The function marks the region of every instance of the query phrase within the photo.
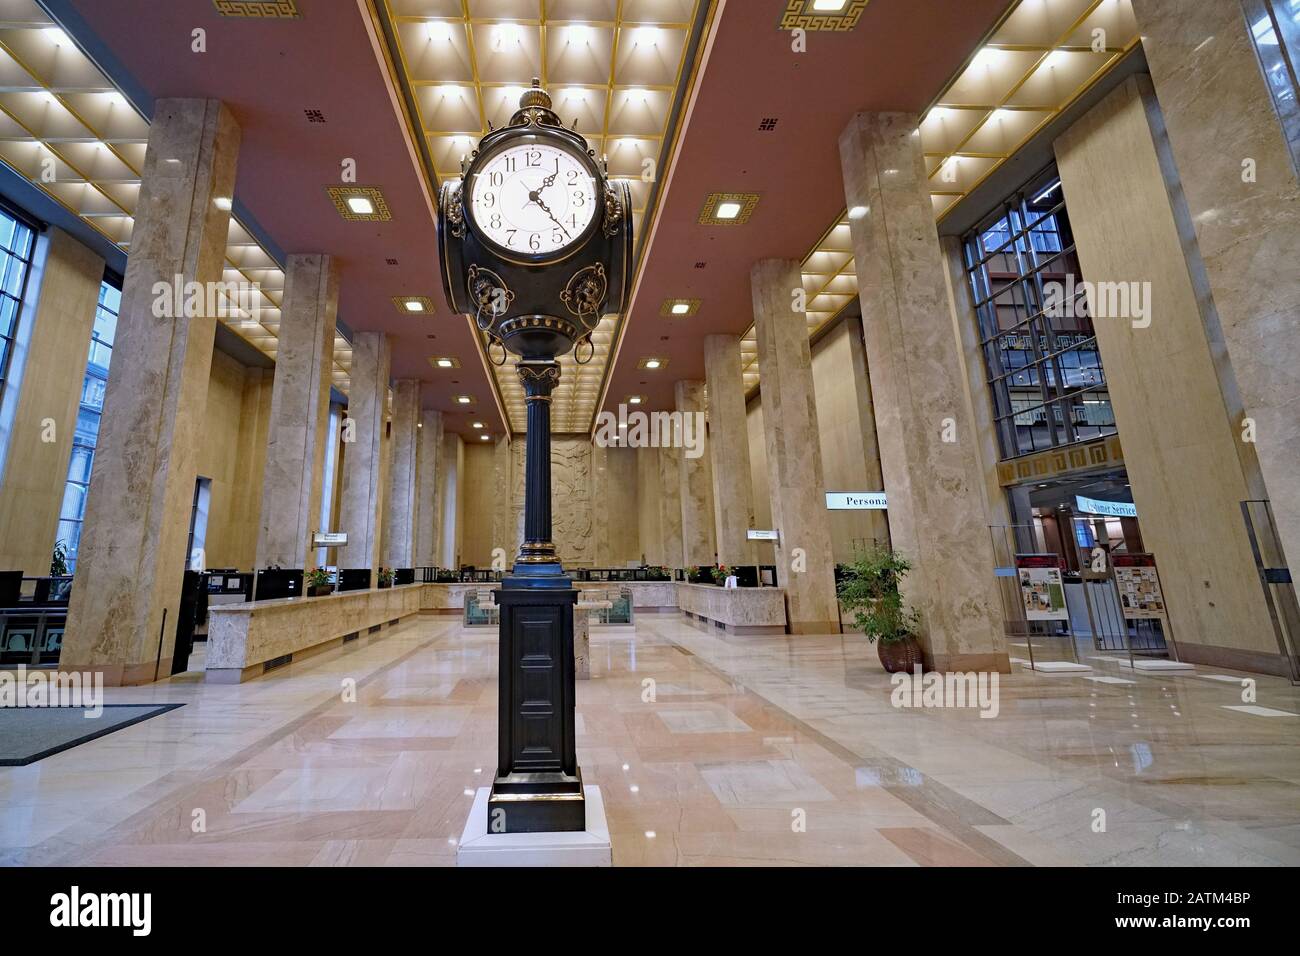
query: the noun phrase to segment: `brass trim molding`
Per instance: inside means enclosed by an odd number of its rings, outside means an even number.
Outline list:
[[[845,9],[839,12],[814,12],[813,6],[814,0],[789,0],[778,24],[778,30],[792,30],[846,32],[855,28],[869,0],[850,0]]]
[[[215,11],[223,17],[236,18],[277,19],[301,19],[302,13],[296,8],[296,0],[213,0]]]

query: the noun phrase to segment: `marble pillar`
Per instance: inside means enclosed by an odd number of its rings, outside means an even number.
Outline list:
[[[709,449],[712,476],[715,537],[719,564],[730,566],[756,564],[754,550],[747,537],[748,530],[754,526],[753,503],[750,475],[750,454],[739,335],[710,335],[705,337],[704,352],[708,395]]]
[[[421,382],[415,378],[395,381],[393,392],[393,410],[390,430],[390,461],[384,510],[384,532],[383,539],[384,565],[394,568],[414,568],[419,499],[418,450]]]
[[[440,452],[443,435],[442,412],[434,410],[421,410],[420,415],[417,454],[417,505],[415,513],[415,552],[414,563],[416,567],[433,567],[438,565],[437,545],[438,541],[439,511],[438,485]]]
[[[329,431],[329,403],[338,294],[338,273],[335,261],[329,256],[311,254],[288,257],[263,477],[255,567],[277,566],[299,570],[311,566],[311,537],[319,529],[325,448]]]
[[[591,513],[593,530],[593,567],[611,567],[610,552],[610,503],[608,455],[608,448],[601,443],[592,442],[590,452],[591,461],[590,470],[590,481],[591,485],[589,499],[592,505]]]
[[[798,261],[769,259],[756,262],[751,271],[751,287],[760,370],[766,454],[773,523],[780,535],[775,548],[778,583],[786,589],[790,633],[839,633],[840,627],[828,517],[826,509],[809,340],[805,314],[795,309],[794,291],[803,288]]]
[[[501,570],[508,570],[523,540],[515,534],[518,520],[514,499],[509,492],[513,475],[515,455],[523,455],[525,450],[522,443],[516,450],[509,436],[504,435],[496,439],[493,457],[493,484],[496,501],[493,511],[493,523],[492,546],[494,552],[500,548]]]
[[[1129,77],[1054,143],[1083,278],[1091,282],[1147,282],[1150,320],[1095,316],[1093,321],[1145,547],[1156,556],[1179,656],[1197,662],[1286,675],[1290,672],[1278,649],[1239,504],[1262,488],[1254,445],[1239,441],[1240,406],[1232,367],[1224,354],[1212,297],[1201,295],[1194,277],[1203,273],[1190,220],[1172,197],[1180,192],[1173,164],[1161,160],[1165,145],[1157,132],[1159,107],[1146,75]]]
[[[221,282],[241,131],[228,110],[216,99],[160,99],[155,103],[115,337],[115,360],[109,376],[61,660],[62,669],[102,671],[106,684],[134,684],[169,675],[196,482],[197,444],[201,440],[215,333],[215,315],[176,315],[171,293],[158,297],[156,283],[169,291],[177,284]]]
[[[677,452],[679,475],[683,552],[686,565],[714,566],[717,558],[715,535],[712,470],[707,432],[707,406],[704,381],[677,381],[675,385],[675,409],[681,416],[681,438]]]
[[[671,566],[665,556],[661,528],[661,514],[662,496],[658,455],[658,449],[650,447],[638,447],[631,450],[635,456],[638,541],[641,561],[650,566]]]
[[[916,115],[902,112],[855,115],[839,138],[847,207],[862,207],[866,214],[851,223],[871,389],[875,405],[877,433],[892,545],[913,563],[904,585],[905,599],[919,611],[926,664],[938,670],[1009,670],[984,499],[984,471],[962,368],[962,361],[928,189]]]
[[[345,455],[339,530],[348,533],[348,544],[338,549],[339,566],[348,569],[371,569],[375,574],[382,563],[380,550],[383,487],[382,478],[387,396],[390,367],[390,345],[386,335],[379,332],[361,332],[354,335],[350,379],[348,417],[343,436],[348,442]]]
[[[438,555],[437,565],[444,568],[457,569],[460,563],[461,547],[461,496],[459,487],[464,471],[464,442],[459,434],[444,432],[439,453],[438,497],[439,502]],[[507,558],[513,560],[513,552]]]
[[[661,549],[665,566],[672,568],[686,567],[682,522],[680,465],[678,461],[679,450],[671,447],[661,447],[648,450],[657,457],[660,496],[659,501],[659,521]]]
[[[1163,123],[1155,132],[1167,137],[1203,264],[1206,286],[1218,316],[1222,341],[1240,392],[1229,401],[1242,407],[1236,433],[1252,437],[1281,540],[1293,574],[1300,566],[1300,337],[1296,333],[1300,302],[1300,190],[1296,167],[1277,115],[1239,2],[1187,3],[1182,0],[1132,0]]]
[[[75,432],[98,295],[104,272],[104,259],[55,226],[37,238],[24,306],[18,314],[17,341],[27,343],[11,354],[4,385],[0,392],[0,568],[20,570],[27,576],[48,576],[56,538]]]

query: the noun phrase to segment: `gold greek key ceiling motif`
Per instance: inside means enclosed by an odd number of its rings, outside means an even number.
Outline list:
[[[303,15],[297,10],[295,0],[213,0],[216,12],[224,17],[243,18],[278,18],[282,19],[299,18]]]
[[[851,0],[839,12],[819,11],[815,8],[817,0],[789,0],[777,27],[782,30],[793,30],[846,32],[855,28],[869,0]]]

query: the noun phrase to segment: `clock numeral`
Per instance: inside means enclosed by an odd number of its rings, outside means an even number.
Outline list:
[[[494,188],[499,188],[503,183],[503,174],[499,172],[490,173],[489,180],[490,185]]]
[[[540,248],[540,234],[535,232],[530,234],[529,245],[531,250],[535,252]]]
[[[516,159],[512,155],[504,159],[506,171],[512,173],[516,172]]]
[[[518,230],[514,229],[508,229],[507,232],[507,247],[512,245]]]
[[[570,169],[568,172],[568,184],[571,186],[577,185],[578,181],[579,171],[575,169]]]
[[[539,150],[530,150],[526,152],[526,163],[529,168],[540,168],[542,156]]]
[[[495,202],[495,197],[494,193],[488,192],[483,195],[483,202],[486,207],[491,208]]]
[[[570,221],[572,227],[576,230],[579,226],[577,214],[576,213],[571,216]]]
[[[558,228],[552,231],[552,242],[556,243],[557,245],[563,242],[564,238],[564,231]]]
[[[573,204],[577,207],[582,207],[586,205],[586,195],[580,190],[573,192],[571,197]]]
[[[495,229],[500,229],[502,226],[502,218],[500,214],[496,213],[491,216],[490,221],[490,228]]]

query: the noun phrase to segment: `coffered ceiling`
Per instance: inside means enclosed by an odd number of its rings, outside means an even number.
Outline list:
[[[386,31],[395,50],[393,59],[418,126],[425,168],[433,184],[460,178],[461,163],[490,127],[506,125],[534,77],[551,93],[558,116],[585,136],[597,155],[606,157],[611,177],[630,183],[635,234],[639,236],[663,165],[683,82],[689,79],[690,37],[702,13],[700,0],[383,0]],[[561,383],[553,397],[552,426],[555,431],[587,431],[592,421],[620,319],[607,315],[593,335],[591,361],[578,366],[573,353],[563,357]],[[494,369],[496,385],[514,430],[524,431],[526,417],[523,392],[511,362]]]
[[[150,124],[60,27],[32,0],[5,0],[0,6],[0,160],[123,250],[129,250]],[[220,321],[272,360],[276,357],[284,274],[280,265],[233,215],[228,234],[223,282],[233,294],[225,299]],[[346,394],[350,364],[350,344],[338,335],[332,383]]]

